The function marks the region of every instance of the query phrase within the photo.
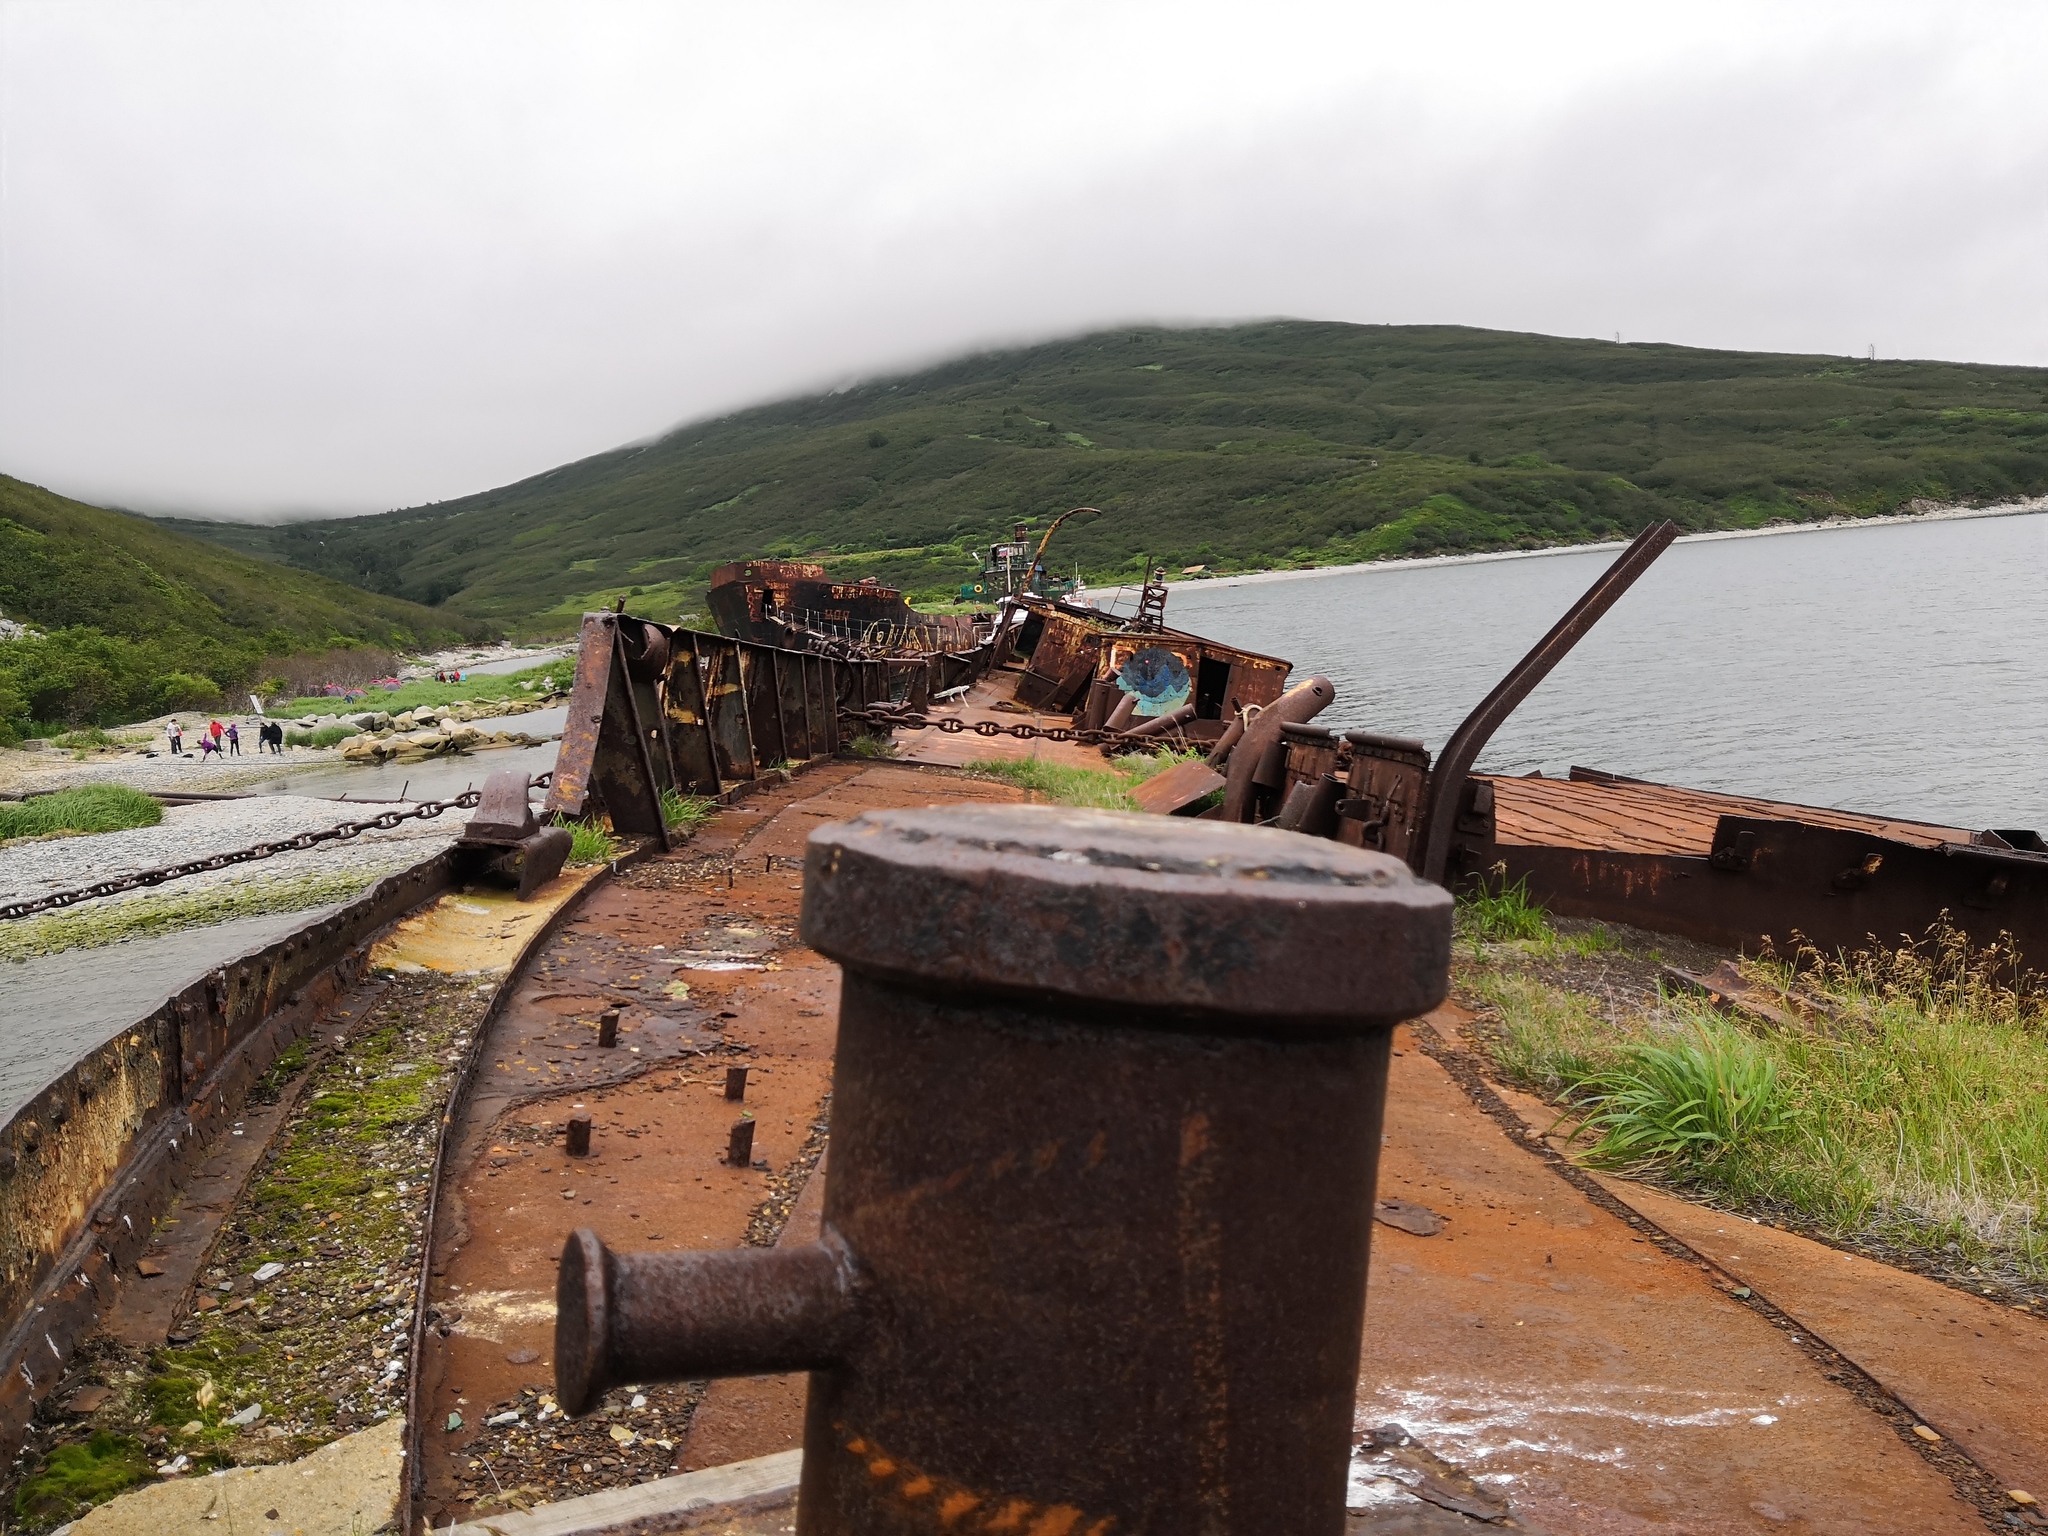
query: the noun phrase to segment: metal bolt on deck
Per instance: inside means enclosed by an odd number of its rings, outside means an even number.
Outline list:
[[[1362,1331],[1370,1224],[1393,1025],[1440,1002],[1447,987],[1452,899],[1386,855],[1252,826],[1021,805],[878,812],[814,831],[808,846],[802,937],[844,967],[822,1238],[812,1245],[687,1254],[613,1254],[588,1230],[570,1237],[559,1274],[555,1380],[563,1406],[582,1413],[623,1382],[810,1370],[798,1531],[805,1536],[989,1529],[1340,1536]],[[1314,1161],[1276,1156],[1274,1125],[1315,1125]]]

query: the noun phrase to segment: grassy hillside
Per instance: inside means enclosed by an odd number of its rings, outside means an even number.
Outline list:
[[[311,650],[366,644],[401,647],[482,631],[484,626],[392,597],[370,595],[319,575],[233,552],[137,516],[96,508],[0,475],[0,615],[41,632],[38,636],[0,640],[0,733],[11,740],[40,726],[106,724],[174,709],[215,707],[225,695],[261,681],[265,661]]]
[[[527,628],[563,629],[584,605],[638,589],[635,607],[654,616],[696,604],[714,563],[764,552],[813,555],[935,595],[971,572],[974,552],[1022,517],[1037,521],[1084,502],[1110,514],[1061,531],[1053,558],[1097,578],[1136,572],[1143,558],[1232,569],[1586,541],[1628,533],[1666,516],[1694,529],[1889,512],[1917,500],[1984,500],[2048,490],[2048,371],[1621,345],[1468,329],[1278,322],[1209,330],[1123,330],[967,359],[854,389],[747,410],[435,508],[276,528],[190,524],[191,531],[372,588]]]

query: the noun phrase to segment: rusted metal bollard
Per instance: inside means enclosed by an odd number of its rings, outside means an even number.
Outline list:
[[[615,1048],[617,1043],[620,1013],[619,1009],[614,1008],[605,1010],[600,1015],[597,1045],[601,1048]]]
[[[749,1072],[747,1065],[728,1066],[726,1073],[724,1096],[727,1101],[740,1102],[744,1100]]]
[[[593,1117],[587,1112],[578,1112],[570,1116],[566,1126],[566,1154],[573,1157],[587,1156],[589,1152]]]
[[[729,1142],[726,1160],[730,1166],[747,1167],[751,1165],[755,1122],[751,1117],[744,1117],[734,1123],[729,1134]]]
[[[576,1413],[622,1382],[810,1369],[799,1529],[803,1536],[875,1536],[1001,1516],[1009,1530],[1339,1535],[1345,1488],[1391,1027],[1445,995],[1452,901],[1390,857],[1250,826],[1040,807],[874,812],[811,835],[802,935],[845,967],[835,1075],[833,1150],[820,1243],[697,1254],[612,1254],[587,1230],[569,1239],[559,1278],[555,1376],[561,1403]],[[1293,1127],[1286,1155],[1275,1152],[1274,1126]]]

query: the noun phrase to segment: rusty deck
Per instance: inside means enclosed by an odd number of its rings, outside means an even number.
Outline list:
[[[1969,1533],[1986,1522],[1963,1494],[2048,1483],[2048,1440],[2028,1373],[2048,1357],[2048,1322],[1861,1259],[1848,1282],[1841,1254],[1783,1232],[1747,1245],[1714,1236],[1730,1219],[1646,1193],[1604,1201],[1560,1174],[1529,1127],[1505,1124],[1474,1099],[1476,1064],[1452,1008],[1397,1041],[1381,1191],[1449,1218],[1434,1236],[1378,1225],[1355,1421],[1361,1434],[1396,1421],[1532,1531]],[[442,1326],[421,1363],[428,1495],[421,1509],[438,1527],[790,1449],[801,1443],[802,1377],[769,1377],[615,1394],[604,1413],[570,1424],[548,1411],[554,1263],[568,1229],[588,1224],[617,1247],[695,1248],[805,1240],[814,1231],[826,1142],[838,971],[794,939],[802,841],[815,825],[865,809],[959,799],[1016,799],[1018,790],[910,765],[836,762],[725,812],[691,844],[598,892],[522,978],[491,1043],[499,1092],[477,1097],[451,1169],[455,1247],[431,1281]],[[1353,1532],[1489,1528],[1406,1496],[1358,1461]],[[759,1167],[734,1169],[719,1161],[734,1113],[720,1086],[727,1063],[748,1063]],[[590,1023],[603,1004],[627,1006],[620,1051],[641,1047],[632,1064],[598,1060]],[[596,1117],[593,1157],[566,1159],[557,1132],[574,1105]],[[671,953],[760,969],[701,969],[661,963]],[[1312,1174],[1314,1135],[1303,1126],[1299,1164],[1280,1178]],[[1911,1425],[1932,1422],[1940,1445],[1913,1438]]]

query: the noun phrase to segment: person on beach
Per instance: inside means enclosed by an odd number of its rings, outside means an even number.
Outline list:
[[[182,738],[182,728],[180,723],[174,719],[166,726],[170,753],[175,756],[183,755]]]
[[[232,721],[227,724],[226,733],[229,755],[240,755],[239,748],[239,736],[238,723]]]
[[[216,753],[221,751],[224,728],[222,723],[216,718],[209,723],[207,731],[212,740],[213,748]]]
[[[276,722],[268,722],[261,729],[261,745],[267,747],[273,755],[282,755],[284,733],[282,725]]]
[[[199,739],[200,755],[203,761],[210,755],[218,755],[221,750],[217,739],[207,732],[201,732]]]

